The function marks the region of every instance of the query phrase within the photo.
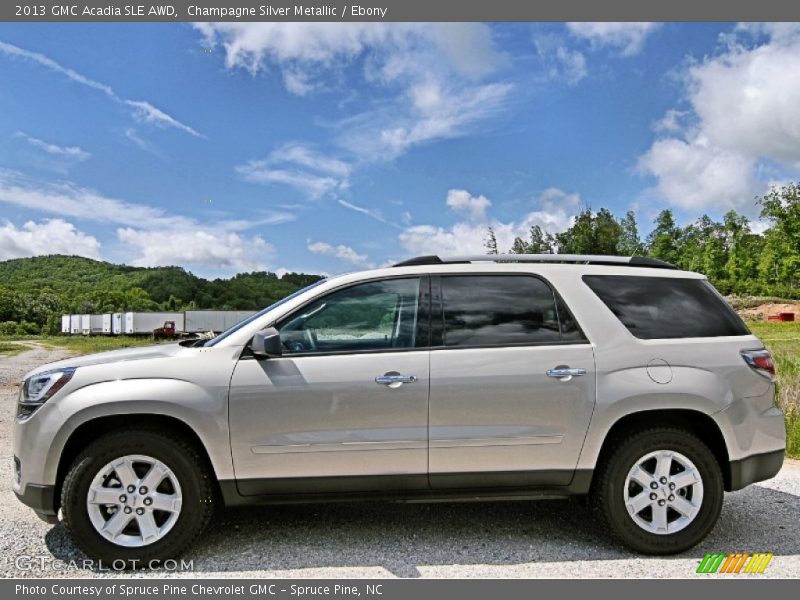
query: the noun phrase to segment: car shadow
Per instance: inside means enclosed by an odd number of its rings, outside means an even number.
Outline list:
[[[533,563],[616,560],[641,557],[618,544],[583,499],[465,503],[341,503],[221,509],[203,537],[183,558],[193,561],[193,573],[280,571],[335,567],[355,568],[380,567],[398,577],[418,578],[420,565],[511,565]],[[712,533],[699,545],[678,557],[701,557],[707,552],[763,551],[781,555],[800,555],[800,497],[757,485],[726,496],[722,516]],[[45,540],[54,557],[65,561],[78,560],[82,556],[69,540],[60,524],[49,531]]]

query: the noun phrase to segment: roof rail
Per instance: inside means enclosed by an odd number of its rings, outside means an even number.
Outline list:
[[[435,255],[421,256],[406,260],[395,264],[394,267],[407,266],[485,262],[508,263],[518,262],[545,263],[570,263],[615,266],[647,267],[651,268],[678,269],[675,265],[655,258],[638,256],[616,256],[569,254],[486,254],[484,255],[472,255],[441,258]]]

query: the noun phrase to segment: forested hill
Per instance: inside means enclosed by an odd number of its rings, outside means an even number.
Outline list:
[[[316,275],[289,273],[279,278],[276,274],[267,272],[241,273],[229,279],[207,280],[196,276],[179,267],[161,267],[147,268],[113,264],[75,256],[52,255],[0,261],[0,334],[59,332],[61,313],[94,313],[139,310],[227,309],[257,310],[321,278]]]

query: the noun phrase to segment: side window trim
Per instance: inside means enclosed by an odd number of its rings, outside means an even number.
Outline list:
[[[477,271],[466,273],[454,272],[431,276],[431,312],[436,318],[431,323],[431,350],[452,350],[494,348],[531,347],[573,345],[587,345],[591,344],[579,323],[560,294],[549,280],[537,273],[504,272],[488,271]],[[445,346],[444,341],[444,306],[441,281],[446,277],[480,277],[483,276],[512,277],[527,277],[538,279],[549,288],[553,297],[554,307],[559,325],[559,342],[530,342],[495,344],[482,344],[462,346]],[[559,299],[574,321],[583,339],[575,340],[564,340],[558,303]]]
[[[556,310],[558,315],[560,331],[563,339],[564,332],[562,322],[561,306],[564,309],[575,325],[580,335],[581,339],[571,341],[571,343],[590,343],[589,339],[580,323],[562,295],[553,285],[552,287],[556,302]]]
[[[342,285],[332,289],[323,294],[310,299],[286,315],[275,321],[270,325],[280,330],[280,327],[310,305],[329,296],[350,288],[363,284],[401,279],[419,279],[419,285],[416,339],[428,340],[425,344],[407,348],[365,349],[355,350],[339,350],[285,353],[284,358],[315,357],[345,355],[376,354],[385,353],[396,353],[420,351],[426,351],[430,349],[430,337],[429,316],[426,320],[425,315],[430,313],[430,296],[424,292],[430,289],[430,277],[425,273],[416,275],[403,275],[366,279]]]

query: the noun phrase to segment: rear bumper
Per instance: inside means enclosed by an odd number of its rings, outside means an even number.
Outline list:
[[[769,479],[775,476],[781,469],[784,459],[784,450],[776,451],[753,455],[742,459],[730,462],[730,489],[727,491],[734,491],[739,490],[753,483]]]

